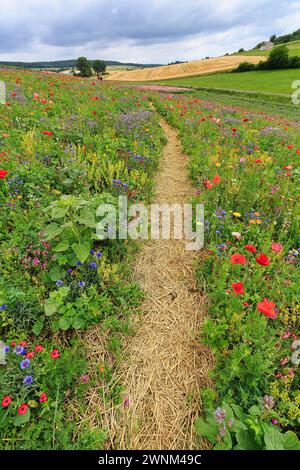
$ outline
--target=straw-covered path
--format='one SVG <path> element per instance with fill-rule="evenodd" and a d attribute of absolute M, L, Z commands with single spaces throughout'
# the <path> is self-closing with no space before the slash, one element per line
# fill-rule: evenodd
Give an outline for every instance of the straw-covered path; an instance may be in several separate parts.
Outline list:
<path fill-rule="evenodd" d="M 199 390 L 208 384 L 207 375 L 211 360 L 208 349 L 200 344 L 198 339 L 204 316 L 204 298 L 200 295 L 195 283 L 193 261 L 198 252 L 185 250 L 185 241 L 174 240 L 145 242 L 139 254 L 135 270 L 135 278 L 140 284 L 146 295 L 142 310 L 143 314 L 135 322 L 136 335 L 128 341 L 121 367 L 117 372 L 118 382 L 123 384 L 128 406 L 111 415 L 115 422 L 112 422 L 115 448 L 122 449 L 195 449 L 194 420 L 200 411 Z M 156 179 L 156 203 L 187 203 L 194 192 L 187 175 L 187 157 L 182 153 L 181 144 L 176 131 L 163 120 L 162 125 L 168 141 L 164 149 L 161 167 Z"/>

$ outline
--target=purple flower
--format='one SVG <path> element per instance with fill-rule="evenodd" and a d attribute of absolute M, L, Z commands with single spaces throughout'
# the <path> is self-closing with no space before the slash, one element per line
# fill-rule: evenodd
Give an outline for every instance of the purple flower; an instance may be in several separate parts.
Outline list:
<path fill-rule="evenodd" d="M 30 375 L 29 375 L 25 377 L 23 381 L 23 384 L 26 385 L 31 385 L 33 381 L 33 377 Z"/>
<path fill-rule="evenodd" d="M 4 352 L 2 353 L 8 353 L 10 351 L 10 347 L 8 346 L 4 346 L 2 351 Z"/>
<path fill-rule="evenodd" d="M 278 424 L 278 420 L 274 418 L 271 420 L 271 421 L 273 425 L 277 425 Z"/>
<path fill-rule="evenodd" d="M 85 282 L 84 281 L 80 281 L 78 284 L 79 287 L 84 287 L 85 286 Z"/>
<path fill-rule="evenodd" d="M 70 274 L 73 272 L 73 268 L 72 270 L 71 268 L 66 271 Z"/>
<path fill-rule="evenodd" d="M 224 422 L 226 415 L 226 414 L 225 410 L 219 407 L 215 410 L 214 415 L 216 420 L 218 424 L 222 424 Z"/>
<path fill-rule="evenodd" d="M 2 310 L 2 311 L 7 309 L 7 305 L 5 304 L 4 304 L 0 306 L 0 310 Z"/>
<path fill-rule="evenodd" d="M 103 256 L 101 252 L 98 252 L 96 255 L 98 258 Z"/>
<path fill-rule="evenodd" d="M 79 266 L 83 265 L 82 264 L 81 261 L 77 261 L 76 265 Z"/>
<path fill-rule="evenodd" d="M 63 285 L 63 281 L 62 280 L 58 280 L 56 283 L 56 286 L 61 287 Z"/>
<path fill-rule="evenodd" d="M 20 367 L 22 370 L 30 366 L 30 360 L 28 359 L 23 360 L 20 364 Z"/>
<path fill-rule="evenodd" d="M 94 250 L 90 250 L 90 254 L 93 255 L 95 254 L 95 251 Z"/>
<path fill-rule="evenodd" d="M 95 262 L 91 262 L 89 265 L 90 268 L 96 268 L 97 267 L 97 263 Z"/>
<path fill-rule="evenodd" d="M 24 349 L 23 347 L 19 346 L 17 346 L 14 350 L 14 351 L 17 355 L 21 355 L 23 353 Z"/>
<path fill-rule="evenodd" d="M 274 398 L 271 396 L 265 395 L 263 398 L 263 404 L 265 409 L 268 410 L 272 409 L 274 406 Z"/>

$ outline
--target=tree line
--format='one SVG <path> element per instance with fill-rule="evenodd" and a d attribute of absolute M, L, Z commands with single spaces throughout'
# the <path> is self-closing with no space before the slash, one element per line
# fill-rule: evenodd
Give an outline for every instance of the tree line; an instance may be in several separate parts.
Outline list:
<path fill-rule="evenodd" d="M 93 72 L 97 74 L 98 78 L 100 76 L 98 75 L 105 73 L 106 69 L 106 65 L 105 61 L 101 60 L 90 61 L 85 57 L 79 57 L 76 62 L 76 68 L 80 71 L 80 75 L 84 77 L 89 77 L 93 75 Z"/>
<path fill-rule="evenodd" d="M 239 64 L 239 66 L 231 72 L 236 73 L 257 70 L 274 70 L 279 69 L 300 68 L 300 57 L 296 56 L 289 56 L 289 51 L 286 46 L 282 45 L 272 49 L 267 60 L 265 61 L 260 61 L 257 65 L 246 61 Z"/>

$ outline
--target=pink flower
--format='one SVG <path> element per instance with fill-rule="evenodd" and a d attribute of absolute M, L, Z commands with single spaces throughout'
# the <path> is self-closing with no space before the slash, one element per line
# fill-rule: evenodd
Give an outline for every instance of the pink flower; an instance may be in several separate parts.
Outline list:
<path fill-rule="evenodd" d="M 238 232 L 232 232 L 232 236 L 233 236 L 238 240 L 240 240 L 241 236 L 242 235 Z"/>
<path fill-rule="evenodd" d="M 283 247 L 281 244 L 277 243 L 273 243 L 271 246 L 272 251 L 276 253 L 278 253 L 282 251 Z"/>
<path fill-rule="evenodd" d="M 280 363 L 282 367 L 283 366 L 286 365 L 289 361 L 290 359 L 287 355 L 285 358 L 281 359 Z"/>

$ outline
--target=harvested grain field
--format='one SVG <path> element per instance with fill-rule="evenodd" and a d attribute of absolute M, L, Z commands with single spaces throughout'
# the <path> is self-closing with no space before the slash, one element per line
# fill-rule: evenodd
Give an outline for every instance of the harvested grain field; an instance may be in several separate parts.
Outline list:
<path fill-rule="evenodd" d="M 215 58 L 170 65 L 120 72 L 113 72 L 105 78 L 106 80 L 123 81 L 148 81 L 190 76 L 207 74 L 222 71 L 231 70 L 236 67 L 242 62 L 247 61 L 255 64 L 262 60 L 262 57 L 252 56 L 241 56 L 236 55 L 234 56 L 226 56 Z"/>

